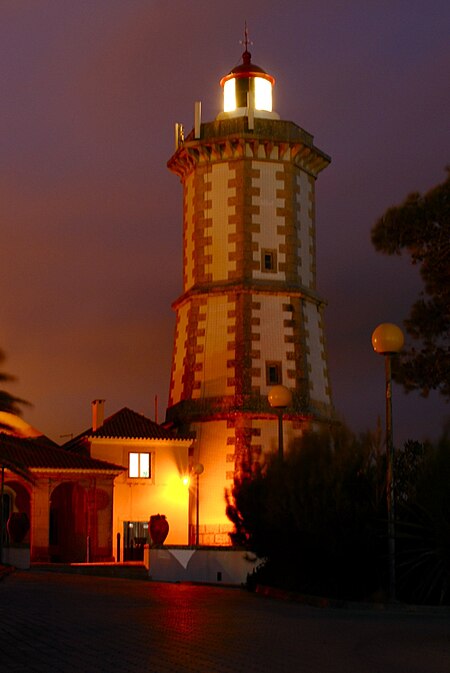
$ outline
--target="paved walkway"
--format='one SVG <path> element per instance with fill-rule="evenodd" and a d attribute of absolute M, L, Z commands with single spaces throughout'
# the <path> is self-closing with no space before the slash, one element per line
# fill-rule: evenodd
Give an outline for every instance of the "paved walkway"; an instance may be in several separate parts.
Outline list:
<path fill-rule="evenodd" d="M 441 611 L 408 613 L 313 608 L 254 595 L 238 589 L 155 583 L 144 581 L 26 571 L 13 573 L 0 581 L 0 670 L 5 672 L 68 673 L 136 672 L 143 673 L 296 673 L 450 673 L 450 613 Z"/>

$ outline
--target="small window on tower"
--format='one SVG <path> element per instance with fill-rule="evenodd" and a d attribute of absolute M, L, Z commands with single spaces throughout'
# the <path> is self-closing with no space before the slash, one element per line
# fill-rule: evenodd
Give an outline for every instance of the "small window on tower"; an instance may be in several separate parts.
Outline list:
<path fill-rule="evenodd" d="M 282 383 L 282 376 L 281 374 L 282 370 L 281 366 L 281 362 L 266 362 L 266 384 L 269 386 L 278 385 Z"/>
<path fill-rule="evenodd" d="M 261 266 L 263 272 L 277 272 L 277 263 L 276 250 L 262 249 L 261 254 Z"/>

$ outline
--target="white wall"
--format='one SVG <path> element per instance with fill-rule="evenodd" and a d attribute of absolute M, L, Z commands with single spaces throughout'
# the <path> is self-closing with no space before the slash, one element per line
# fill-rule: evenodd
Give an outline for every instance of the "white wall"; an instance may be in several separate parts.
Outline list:
<path fill-rule="evenodd" d="M 147 522 L 152 514 L 164 514 L 169 524 L 169 533 L 165 543 L 174 544 L 187 544 L 188 538 L 189 487 L 183 483 L 183 476 L 188 475 L 188 453 L 191 440 L 172 440 L 106 439 L 100 438 L 92 441 L 90 456 L 128 467 L 128 452 L 148 452 L 152 454 L 152 475 L 150 479 L 129 479 L 127 469 L 114 480 L 113 528 L 113 553 L 116 554 L 116 545 L 117 533 L 123 536 L 123 521 L 138 521 Z"/>
<path fill-rule="evenodd" d="M 247 552 L 230 549 L 173 549 L 167 547 L 163 549 L 150 549 L 150 560 L 149 575 L 152 580 L 173 582 L 180 581 L 203 582 L 215 584 L 225 584 L 240 585 L 246 583 L 247 575 L 253 571 L 258 561 L 254 555 Z"/>

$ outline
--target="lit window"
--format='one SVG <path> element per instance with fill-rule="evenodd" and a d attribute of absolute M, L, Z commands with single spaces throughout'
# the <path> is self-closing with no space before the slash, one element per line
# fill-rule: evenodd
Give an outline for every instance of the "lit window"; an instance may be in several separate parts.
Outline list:
<path fill-rule="evenodd" d="M 270 81 L 264 78 L 260 77 L 255 77 L 254 80 L 255 109 L 258 110 L 272 111 L 272 85 Z"/>
<path fill-rule="evenodd" d="M 129 453 L 129 478 L 144 478 L 149 479 L 151 476 L 151 468 L 150 453 Z"/>
<path fill-rule="evenodd" d="M 282 376 L 281 374 L 282 370 L 281 366 L 281 362 L 266 362 L 266 384 L 269 386 L 278 385 L 282 383 Z"/>
<path fill-rule="evenodd" d="M 228 80 L 224 84 L 224 111 L 228 112 L 235 111 L 236 107 L 235 79 L 233 78 Z"/>

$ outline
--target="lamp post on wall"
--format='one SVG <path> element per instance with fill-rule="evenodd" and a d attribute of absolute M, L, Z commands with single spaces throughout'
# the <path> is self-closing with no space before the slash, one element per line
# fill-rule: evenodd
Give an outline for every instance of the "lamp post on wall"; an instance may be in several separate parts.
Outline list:
<path fill-rule="evenodd" d="M 399 327 L 391 323 L 381 323 L 374 331 L 372 335 L 372 344 L 375 352 L 385 356 L 386 424 L 386 455 L 387 463 L 386 486 L 388 524 L 389 572 L 389 598 L 391 602 L 395 601 L 396 593 L 395 550 L 395 505 L 394 482 L 394 454 L 392 412 L 392 375 L 391 364 L 392 356 L 402 349 L 404 342 L 404 336 Z"/>
<path fill-rule="evenodd" d="M 276 410 L 278 419 L 278 456 L 281 461 L 283 458 L 284 449 L 283 426 L 283 410 L 291 405 L 292 401 L 292 393 L 288 388 L 282 385 L 274 385 L 269 391 L 268 400 L 271 407 Z"/>
<path fill-rule="evenodd" d="M 204 472 L 204 467 L 202 463 L 197 463 L 192 467 L 193 472 L 196 476 L 196 529 L 195 542 L 196 546 L 199 546 L 199 479 L 200 475 Z"/>

